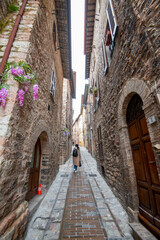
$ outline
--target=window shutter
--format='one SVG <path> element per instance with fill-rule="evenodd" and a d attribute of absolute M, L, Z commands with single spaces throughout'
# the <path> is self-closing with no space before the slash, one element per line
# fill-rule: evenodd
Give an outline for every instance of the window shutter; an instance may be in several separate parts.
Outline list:
<path fill-rule="evenodd" d="M 107 13 L 108 20 L 111 33 L 112 39 L 113 42 L 116 34 L 116 33 L 118 25 L 117 22 L 113 6 L 112 1 L 113 0 L 108 0 L 108 3 L 106 11 Z"/>
<path fill-rule="evenodd" d="M 55 82 L 56 78 L 55 80 L 55 75 L 54 71 L 53 71 L 51 83 L 51 93 L 53 98 L 54 98 L 55 86 Z"/>
<path fill-rule="evenodd" d="M 104 74 L 106 75 L 108 69 L 107 60 L 107 55 L 105 45 L 104 40 L 102 40 L 102 52 L 103 56 L 104 70 Z"/>

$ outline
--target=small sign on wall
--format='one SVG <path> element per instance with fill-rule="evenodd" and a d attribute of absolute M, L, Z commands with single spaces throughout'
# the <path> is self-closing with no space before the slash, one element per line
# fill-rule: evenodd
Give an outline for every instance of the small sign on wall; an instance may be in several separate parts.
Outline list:
<path fill-rule="evenodd" d="M 148 118 L 148 124 L 150 125 L 156 122 L 157 120 L 156 116 L 154 115 Z"/>

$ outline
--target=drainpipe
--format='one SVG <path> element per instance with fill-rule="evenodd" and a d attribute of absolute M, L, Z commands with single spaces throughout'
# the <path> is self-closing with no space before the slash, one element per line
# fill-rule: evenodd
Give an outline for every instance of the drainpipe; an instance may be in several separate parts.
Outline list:
<path fill-rule="evenodd" d="M 18 14 L 14 25 L 7 45 L 3 56 L 2 61 L 0 65 L 0 75 L 3 72 L 6 61 L 7 62 L 12 46 L 17 32 L 19 24 L 23 15 L 24 10 L 28 0 L 24 0 L 22 5 Z M 0 78 L 1 80 L 1 75 Z"/>

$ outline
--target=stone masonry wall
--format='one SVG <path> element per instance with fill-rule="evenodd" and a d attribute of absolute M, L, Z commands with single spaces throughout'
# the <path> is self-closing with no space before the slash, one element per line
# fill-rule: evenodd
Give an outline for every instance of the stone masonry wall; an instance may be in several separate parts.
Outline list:
<path fill-rule="evenodd" d="M 14 1 L 16 0 L 1 0 L 0 3 L 0 22 L 3 21 L 6 16 L 8 12 L 8 8 L 9 4 L 16 2 Z"/>
<path fill-rule="evenodd" d="M 125 208 L 129 207 L 135 209 L 134 201 L 138 203 L 137 196 L 132 196 L 132 190 L 130 187 L 130 183 L 135 180 L 129 176 L 129 170 L 131 166 L 125 164 L 125 160 L 123 157 L 123 151 L 129 151 L 125 154 L 131 154 L 130 146 L 128 149 L 121 149 L 120 147 L 122 139 L 120 137 L 118 121 L 118 107 L 119 101 L 122 91 L 127 92 L 132 91 L 132 86 L 134 86 L 134 82 L 138 82 L 140 87 L 139 92 L 145 91 L 145 85 L 150 91 L 149 97 L 145 101 L 144 112 L 145 110 L 146 119 L 154 114 L 157 116 L 157 120 L 156 124 L 152 126 L 148 126 L 152 144 L 160 142 L 160 122 L 159 107 L 157 104 L 155 97 L 155 81 L 159 85 L 158 78 L 160 69 L 159 64 L 160 51 L 159 48 L 159 32 L 157 19 L 159 18 L 159 1 L 144 0 L 142 1 L 113 1 L 114 8 L 118 23 L 118 33 L 116 37 L 114 50 L 110 66 L 105 77 L 104 75 L 103 60 L 101 46 L 101 41 L 103 37 L 104 39 L 107 20 L 106 10 L 107 0 L 101 2 L 99 21 L 95 21 L 94 38 L 93 46 L 96 46 L 95 52 L 96 60 L 94 71 L 94 77 L 95 79 L 99 78 L 100 97 L 99 106 L 95 114 L 95 127 L 94 132 L 97 140 L 97 129 L 100 124 L 101 126 L 104 157 L 104 162 L 99 162 L 98 143 L 96 139 L 97 158 L 100 172 L 102 164 L 105 170 L 106 180 L 112 188 L 114 192 L 120 199 Z M 131 79 L 133 83 L 129 85 L 131 89 L 125 89 L 126 83 L 130 81 Z M 125 135 L 123 141 L 127 141 Z M 130 171 L 134 172 L 134 168 L 130 170 Z M 125 107 L 127 108 L 127 102 Z M 125 114 L 123 117 L 125 120 Z"/>
<path fill-rule="evenodd" d="M 64 79 L 63 82 L 63 95 L 62 112 L 62 127 L 61 144 L 60 164 L 62 164 L 70 157 L 71 149 L 72 143 L 71 145 L 72 139 L 72 99 L 71 92 L 70 83 L 68 79 Z M 69 135 L 65 134 L 65 136 L 63 130 L 68 127 L 70 135 L 69 133 Z"/>
<path fill-rule="evenodd" d="M 39 93 L 36 101 L 32 101 L 32 90 L 30 89 L 25 95 L 23 108 L 18 105 L 17 94 L 18 89 L 24 87 L 16 82 L 11 78 L 7 80 L 10 85 L 10 89 L 6 106 L 4 109 L 0 108 L 0 151 L 1 155 L 0 160 L 0 217 L 2 227 L 7 222 L 6 228 L 0 227 L 0 234 L 3 239 L 21 239 L 22 234 L 26 225 L 27 219 L 28 205 L 25 198 L 28 188 L 29 172 L 33 148 L 39 136 L 40 137 L 42 152 L 40 180 L 44 190 L 47 189 L 55 176 L 58 169 L 59 157 L 59 151 L 61 124 L 62 96 L 63 77 L 60 52 L 55 51 L 52 33 L 53 23 L 57 18 L 52 14 L 51 9 L 54 9 L 54 1 L 46 1 L 46 6 L 41 5 L 39 1 L 28 1 L 23 18 L 21 22 L 10 54 L 9 61 L 13 61 L 26 60 L 31 66 L 36 75 L 39 88 Z M 52 73 L 54 68 L 56 79 L 55 92 L 54 99 L 50 93 Z M 6 45 L 7 39 L 6 35 L 0 35 L 0 43 Z M 17 215 L 17 212 L 21 204 L 24 204 L 24 210 Z M 10 234 L 12 227 L 14 230 L 14 234 Z M 20 226 L 24 226 L 23 231 L 20 230 Z"/>

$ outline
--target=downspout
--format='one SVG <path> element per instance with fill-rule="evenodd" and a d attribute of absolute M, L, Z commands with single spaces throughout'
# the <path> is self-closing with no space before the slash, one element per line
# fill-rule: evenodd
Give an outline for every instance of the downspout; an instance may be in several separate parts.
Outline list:
<path fill-rule="evenodd" d="M 6 61 L 7 62 L 12 46 L 17 32 L 19 24 L 23 15 L 24 10 L 28 0 L 24 0 L 22 5 L 18 14 L 14 25 L 9 39 L 4 53 L 0 66 L 0 76 L 2 72 L 3 72 Z M 0 78 L 1 80 L 1 75 Z"/>

